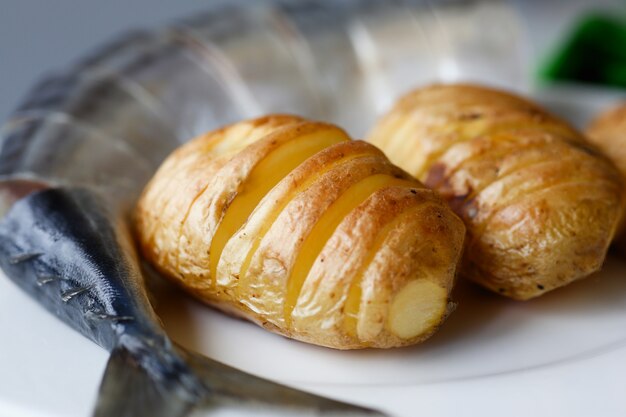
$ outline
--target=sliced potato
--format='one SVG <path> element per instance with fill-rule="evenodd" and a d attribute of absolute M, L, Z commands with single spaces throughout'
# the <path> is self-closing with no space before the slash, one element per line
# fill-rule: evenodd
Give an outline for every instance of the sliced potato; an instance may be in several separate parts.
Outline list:
<path fill-rule="evenodd" d="M 392 161 L 441 194 L 468 227 L 468 237 L 462 274 L 496 292 L 517 299 L 529 299 L 587 276 L 600 268 L 617 227 L 625 202 L 622 180 L 614 166 L 571 127 L 532 103 L 508 93 L 471 85 L 437 85 L 417 90 L 400 99 L 392 110 L 380 120 L 367 139 L 382 149 Z"/>
<path fill-rule="evenodd" d="M 431 335 L 448 314 L 449 299 L 465 233 L 463 224 L 436 194 L 388 161 L 381 151 L 364 142 L 350 141 L 345 132 L 334 126 L 287 116 L 273 116 L 233 125 L 193 140 L 171 154 L 145 189 L 136 209 L 137 233 L 145 257 L 162 273 L 201 300 L 230 313 L 241 316 L 275 332 L 307 342 L 341 349 L 402 346 L 417 343 Z"/>

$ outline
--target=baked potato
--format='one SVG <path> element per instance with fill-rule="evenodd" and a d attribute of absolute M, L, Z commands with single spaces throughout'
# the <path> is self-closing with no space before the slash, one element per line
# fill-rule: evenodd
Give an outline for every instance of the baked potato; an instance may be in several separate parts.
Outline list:
<path fill-rule="evenodd" d="M 231 125 L 196 138 L 170 154 L 146 187 L 135 212 L 137 235 L 143 255 L 158 271 L 204 302 L 290 338 L 339 349 L 384 348 L 414 344 L 430 336 L 450 312 L 449 296 L 462 251 L 465 229 L 461 221 L 437 194 L 388 161 L 382 152 L 364 141 L 352 141 L 344 131 L 333 125 L 305 120 L 295 116 L 275 115 Z"/>
<path fill-rule="evenodd" d="M 611 108 L 597 116 L 589 125 L 586 130 L 587 135 L 590 141 L 606 155 L 615 165 L 621 173 L 623 178 L 626 178 L 626 101 Z M 626 250 L 626 225 L 622 219 L 617 238 L 619 245 Z"/>
<path fill-rule="evenodd" d="M 466 224 L 468 234 L 461 274 L 493 291 L 518 300 L 530 299 L 589 275 L 602 266 L 609 245 L 615 234 L 625 202 L 622 180 L 616 168 L 577 131 L 538 106 L 512 94 L 480 86 L 460 85 L 435 85 L 413 91 L 399 100 L 390 112 L 381 119 L 370 133 L 368 140 L 382 149 L 393 162 L 441 194 Z"/>

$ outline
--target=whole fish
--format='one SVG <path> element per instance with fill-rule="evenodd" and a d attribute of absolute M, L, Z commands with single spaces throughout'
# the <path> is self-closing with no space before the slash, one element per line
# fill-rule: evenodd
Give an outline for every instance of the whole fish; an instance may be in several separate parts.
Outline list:
<path fill-rule="evenodd" d="M 429 62 L 429 48 L 422 40 L 421 15 L 432 15 L 427 2 L 371 0 L 331 1 L 283 1 L 233 2 L 156 31 L 137 31 L 124 35 L 36 85 L 1 129 L 0 145 L 0 265 L 8 277 L 60 319 L 111 352 L 94 414 L 99 417 L 140 416 L 185 416 L 195 409 L 240 408 L 255 412 L 268 409 L 271 415 L 285 414 L 382 415 L 378 412 L 318 397 L 260 379 L 178 347 L 166 335 L 149 302 L 139 262 L 131 236 L 129 213 L 142 189 L 165 156 L 184 141 L 210 129 L 245 118 L 273 112 L 288 112 L 341 124 L 357 137 L 395 96 L 425 76 L 417 70 Z M 490 50 L 501 48 L 497 42 Z"/>
<path fill-rule="evenodd" d="M 17 284 L 63 321 L 111 352 L 94 416 L 182 416 L 198 406 L 205 408 L 226 407 L 245 410 L 251 413 L 263 408 L 271 410 L 273 415 L 307 413 L 326 415 L 381 415 L 376 412 L 311 395 L 260 379 L 187 351 L 170 341 L 150 305 L 126 225 L 116 219 L 103 198 L 86 189 L 61 187 L 39 190 L 17 200 L 0 224 L 0 264 L 5 272 Z"/>

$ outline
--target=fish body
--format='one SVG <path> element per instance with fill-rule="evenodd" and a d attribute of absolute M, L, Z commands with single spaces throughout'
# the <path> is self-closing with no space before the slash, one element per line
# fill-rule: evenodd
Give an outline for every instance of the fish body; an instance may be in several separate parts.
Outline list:
<path fill-rule="evenodd" d="M 111 353 L 94 415 L 99 417 L 148 415 L 153 416 L 184 416 L 197 406 L 212 407 L 223 406 L 234 407 L 251 412 L 256 409 L 269 409 L 278 414 L 288 412 L 311 412 L 322 415 L 379 415 L 372 411 L 311 395 L 252 376 L 176 346 L 165 333 L 150 304 L 133 245 L 125 223 L 119 221 L 101 196 L 82 188 L 48 188 L 36 191 L 18 200 L 0 222 L 0 266 L 15 283 L 63 321 Z"/>
<path fill-rule="evenodd" d="M 148 381 L 160 381 L 159 390 L 177 397 L 161 405 L 175 405 L 185 410 L 207 393 L 208 388 L 194 375 L 164 332 L 151 308 L 135 254 L 125 226 L 115 221 L 103 201 L 85 189 L 50 188 L 32 193 L 16 202 L 0 223 L 0 265 L 6 274 L 21 288 L 39 301 L 46 309 L 93 341 L 113 353 L 110 365 L 134 363 L 144 377 L 140 379 L 144 385 Z M 142 406 L 146 412 L 154 402 L 154 398 Z"/>

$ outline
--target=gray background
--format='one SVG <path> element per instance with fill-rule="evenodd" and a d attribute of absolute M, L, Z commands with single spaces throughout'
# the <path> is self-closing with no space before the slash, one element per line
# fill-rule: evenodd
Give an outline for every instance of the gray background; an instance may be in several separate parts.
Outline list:
<path fill-rule="evenodd" d="M 0 120 L 4 120 L 25 94 L 30 86 L 47 71 L 62 68 L 77 57 L 122 31 L 136 27 L 151 27 L 203 10 L 221 0 L 208 1 L 180 0 L 161 1 L 154 0 L 0 0 Z M 576 16 L 586 9 L 599 9 L 608 7 L 626 10 L 626 2 L 622 0 L 571 0 L 553 1 L 511 0 L 529 28 L 529 39 L 532 50 L 531 59 L 535 61 L 545 54 Z"/>

